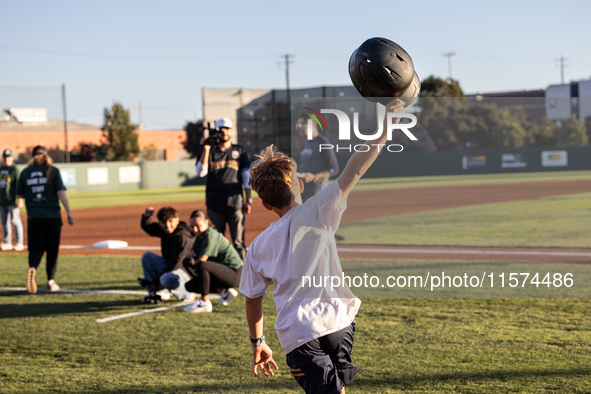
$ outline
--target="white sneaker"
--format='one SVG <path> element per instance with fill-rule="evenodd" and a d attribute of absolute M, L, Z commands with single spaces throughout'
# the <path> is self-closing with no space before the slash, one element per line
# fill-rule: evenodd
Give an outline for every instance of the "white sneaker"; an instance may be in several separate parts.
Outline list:
<path fill-rule="evenodd" d="M 3 251 L 9 251 L 13 250 L 13 248 L 12 244 L 7 243 L 3 243 L 0 245 L 0 249 Z"/>
<path fill-rule="evenodd" d="M 233 288 L 229 288 L 223 290 L 220 295 L 220 299 L 217 305 L 223 306 L 227 306 L 238 294 L 238 292 Z"/>
<path fill-rule="evenodd" d="M 171 298 L 171 294 L 169 290 L 167 289 L 162 289 L 158 291 L 155 294 L 160 296 L 162 300 L 163 301 L 167 301 Z"/>
<path fill-rule="evenodd" d="M 211 301 L 204 301 L 200 299 L 189 305 L 183 308 L 185 312 L 195 313 L 208 312 L 212 312 L 212 305 Z"/>
<path fill-rule="evenodd" d="M 181 300 L 179 301 L 187 302 L 191 302 L 195 301 L 196 297 L 196 293 L 189 293 L 189 295 L 188 297 Z"/>
<path fill-rule="evenodd" d="M 54 281 L 51 283 L 48 282 L 46 286 L 46 291 L 53 292 L 60 290 L 60 288 L 58 284 Z"/>
<path fill-rule="evenodd" d="M 21 242 L 20 244 L 16 244 L 16 246 L 14 248 L 15 251 L 22 251 L 24 250 L 24 246 Z"/>

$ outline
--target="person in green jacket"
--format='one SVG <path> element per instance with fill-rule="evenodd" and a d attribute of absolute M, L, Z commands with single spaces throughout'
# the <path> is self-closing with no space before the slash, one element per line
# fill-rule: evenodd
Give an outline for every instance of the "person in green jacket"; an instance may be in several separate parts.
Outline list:
<path fill-rule="evenodd" d="M 4 164 L 0 168 L 0 215 L 4 236 L 3 242 L 0 246 L 2 251 L 13 250 L 12 239 L 12 226 L 14 226 L 16 242 L 14 250 L 20 251 L 24 250 L 23 239 L 23 226 L 20 214 L 20 210 L 23 206 L 23 199 L 16 199 L 16 188 L 19 175 L 19 171 L 14 164 L 13 152 L 9 149 L 5 149 L 3 153 Z"/>
<path fill-rule="evenodd" d="M 225 237 L 222 233 L 218 232 L 204 211 L 195 209 L 190 216 L 190 227 L 196 237 L 192 249 L 188 254 L 185 263 L 193 278 L 185 286 L 187 290 L 201 294 L 201 298 L 183 309 L 189 313 L 212 312 L 212 305 L 209 295 L 210 290 L 216 290 L 221 293 L 218 305 L 227 306 L 239 293 L 232 287 L 236 287 L 240 284 L 243 262 L 241 256 Z"/>
<path fill-rule="evenodd" d="M 62 203 L 66 211 L 69 224 L 74 225 L 74 217 L 70 209 L 65 187 L 59 170 L 52 165 L 52 160 L 47 154 L 47 150 L 42 146 L 37 146 L 32 150 L 33 157 L 26 168 L 22 172 L 17 185 L 17 198 L 24 198 L 27 211 L 27 227 L 29 258 L 29 266 L 26 285 L 27 291 L 34 294 L 37 290 L 36 277 L 36 271 L 46 251 L 46 269 L 48 282 L 46 287 L 46 291 L 56 291 L 60 289 L 55 281 L 62 223 L 59 203 Z"/>

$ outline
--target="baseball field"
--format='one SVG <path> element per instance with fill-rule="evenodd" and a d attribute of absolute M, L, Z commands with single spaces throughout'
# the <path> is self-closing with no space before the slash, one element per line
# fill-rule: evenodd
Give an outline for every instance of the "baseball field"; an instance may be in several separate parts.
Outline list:
<path fill-rule="evenodd" d="M 352 276 L 375 276 L 384 284 L 387 277 L 397 278 L 397 286 L 362 286 L 352 289 L 362 298 L 352 360 L 362 370 L 346 393 L 451 392 L 589 392 L 591 387 L 591 291 L 591 171 L 526 174 L 430 177 L 362 180 L 350 197 L 337 237 L 344 272 Z M 0 393 L 84 392 L 89 393 L 292 393 L 301 391 L 290 373 L 274 331 L 275 305 L 270 295 L 264 298 L 265 332 L 280 369 L 273 378 L 252 377 L 250 347 L 242 295 L 227 307 L 214 307 L 213 314 L 185 314 L 176 300 L 153 306 L 140 305 L 141 290 L 135 279 L 142 275 L 139 256 L 147 250 L 159 251 L 159 239 L 148 237 L 140 228 L 140 216 L 146 206 L 173 205 L 185 221 L 193 209 L 205 208 L 203 188 L 191 187 L 180 189 L 69 195 L 77 224 L 63 227 L 61 256 L 57 276 L 62 292 L 30 295 L 23 291 L 28 258 L 25 252 L 2 252 L 0 262 Z M 276 218 L 255 200 L 253 213 L 247 219 L 247 244 Z M 456 287 L 434 287 L 433 275 L 460 277 L 468 271 L 487 285 L 475 287 L 469 280 Z M 91 249 L 90 244 L 109 239 L 128 241 L 131 248 L 124 250 Z M 402 284 L 400 278 L 422 275 L 428 285 L 422 292 Z M 43 262 L 36 280 L 40 286 L 46 282 Z"/>

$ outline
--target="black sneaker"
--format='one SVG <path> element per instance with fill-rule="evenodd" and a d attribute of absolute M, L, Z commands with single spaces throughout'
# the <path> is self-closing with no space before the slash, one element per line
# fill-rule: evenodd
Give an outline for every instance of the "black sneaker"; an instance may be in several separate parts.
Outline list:
<path fill-rule="evenodd" d="M 147 296 L 142 299 L 142 304 L 158 304 L 162 303 L 162 299 L 159 295 L 155 294 L 153 294 L 148 296 Z"/>

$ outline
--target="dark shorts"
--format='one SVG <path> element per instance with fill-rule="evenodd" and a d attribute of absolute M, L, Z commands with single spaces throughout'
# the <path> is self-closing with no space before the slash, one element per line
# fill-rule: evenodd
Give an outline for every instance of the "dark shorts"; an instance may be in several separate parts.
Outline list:
<path fill-rule="evenodd" d="M 287 354 L 287 363 L 294 377 L 306 393 L 325 394 L 339 394 L 344 387 L 352 382 L 359 369 L 351 363 L 351 355 L 354 344 L 355 320 L 348 327 L 322 337 L 309 341 Z"/>

